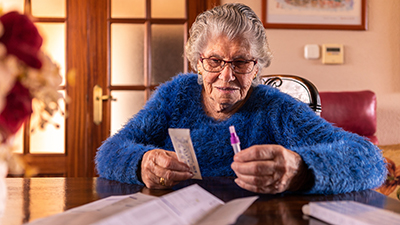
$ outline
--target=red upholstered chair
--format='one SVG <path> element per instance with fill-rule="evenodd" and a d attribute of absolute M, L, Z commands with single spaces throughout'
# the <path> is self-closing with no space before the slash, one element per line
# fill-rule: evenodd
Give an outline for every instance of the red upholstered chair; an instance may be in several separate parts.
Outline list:
<path fill-rule="evenodd" d="M 334 125 L 343 129 L 366 137 L 373 143 L 377 145 L 379 141 L 375 135 L 376 129 L 376 97 L 374 92 L 370 91 L 327 92 L 319 92 L 312 82 L 296 75 L 273 74 L 271 75 L 261 75 L 260 80 L 262 84 L 273 86 L 297 99 L 306 103 L 319 115 Z"/>
<path fill-rule="evenodd" d="M 336 126 L 343 128 L 343 129 L 366 137 L 373 143 L 377 145 L 379 141 L 375 135 L 377 122 L 376 110 L 377 102 L 375 93 L 368 90 L 363 91 L 330 92 L 319 92 L 322 110 L 321 117 L 332 123 Z"/>

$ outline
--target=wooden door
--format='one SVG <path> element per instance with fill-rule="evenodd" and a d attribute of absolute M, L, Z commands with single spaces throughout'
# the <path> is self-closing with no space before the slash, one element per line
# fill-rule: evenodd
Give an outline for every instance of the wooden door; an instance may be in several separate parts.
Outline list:
<path fill-rule="evenodd" d="M 59 89 L 67 95 L 68 103 L 65 107 L 66 116 L 62 128 L 64 140 L 53 148 L 63 149 L 57 153 L 47 152 L 43 153 L 32 153 L 32 135 L 27 124 L 23 136 L 24 141 L 22 154 L 26 157 L 28 163 L 38 168 L 41 176 L 89 177 L 97 175 L 94 168 L 94 159 L 97 149 L 105 139 L 118 129 L 131 116 L 143 106 L 156 86 L 178 73 L 188 71 L 188 64 L 182 56 L 189 28 L 198 13 L 219 4 L 219 0 L 174 0 L 174 7 L 183 7 L 178 11 L 170 12 L 165 7 L 172 2 L 160 0 L 25 0 L 23 12 L 32 15 L 38 25 L 64 25 L 65 49 L 64 57 L 65 63 L 65 81 Z M 35 13 L 44 4 L 64 4 L 65 15 L 43 15 Z M 101 121 L 95 121 L 94 107 L 96 100 L 93 93 L 94 87 L 102 88 L 102 100 Z M 142 42 L 139 46 L 129 43 L 130 38 L 136 38 Z M 125 102 L 135 102 L 134 106 L 125 110 Z M 44 136 L 45 143 L 49 136 Z M 46 38 L 51 39 L 55 37 L 51 36 Z"/>

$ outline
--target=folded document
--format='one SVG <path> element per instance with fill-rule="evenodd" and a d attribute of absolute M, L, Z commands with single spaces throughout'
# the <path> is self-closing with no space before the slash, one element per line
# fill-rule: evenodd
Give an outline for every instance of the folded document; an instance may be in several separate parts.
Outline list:
<path fill-rule="evenodd" d="M 259 196 L 256 196 L 236 199 L 229 202 L 225 203 L 202 188 L 199 185 L 195 184 L 158 198 L 140 193 L 136 193 L 131 195 L 117 196 L 112 196 L 48 217 L 36 220 L 28 224 L 38 224 L 42 225 L 53 224 L 68 224 L 81 225 L 93 224 L 97 225 L 112 224 L 146 224 L 157 225 L 180 224 L 184 225 L 195 224 L 204 225 L 209 224 L 215 225 L 230 224 L 234 223 L 237 219 Z"/>

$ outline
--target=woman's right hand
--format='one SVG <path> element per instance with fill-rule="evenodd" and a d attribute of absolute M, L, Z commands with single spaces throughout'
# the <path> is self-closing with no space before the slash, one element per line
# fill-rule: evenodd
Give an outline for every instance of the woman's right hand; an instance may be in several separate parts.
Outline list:
<path fill-rule="evenodd" d="M 141 166 L 141 176 L 143 181 L 147 188 L 154 189 L 164 189 L 169 188 L 177 184 L 181 181 L 189 179 L 193 177 L 193 174 L 191 173 L 188 165 L 184 163 L 179 161 L 175 152 L 159 149 L 155 149 L 147 152 L 143 155 Z"/>

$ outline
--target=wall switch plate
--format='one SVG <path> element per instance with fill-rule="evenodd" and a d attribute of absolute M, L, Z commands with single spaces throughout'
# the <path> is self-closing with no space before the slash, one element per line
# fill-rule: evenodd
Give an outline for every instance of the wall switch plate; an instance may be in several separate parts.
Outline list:
<path fill-rule="evenodd" d="M 306 44 L 304 48 L 304 57 L 307 59 L 318 59 L 320 56 L 320 50 L 319 45 L 313 44 Z"/>
<path fill-rule="evenodd" d="M 344 48 L 342 44 L 323 44 L 322 47 L 322 63 L 325 64 L 343 64 L 344 62 Z"/>

